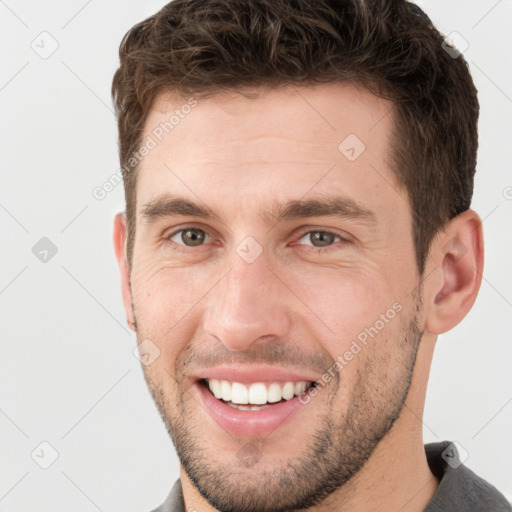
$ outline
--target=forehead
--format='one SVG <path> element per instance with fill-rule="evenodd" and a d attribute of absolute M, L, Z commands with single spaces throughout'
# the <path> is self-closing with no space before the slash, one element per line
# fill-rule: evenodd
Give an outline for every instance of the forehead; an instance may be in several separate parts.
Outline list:
<path fill-rule="evenodd" d="M 371 150 L 384 149 L 392 122 L 393 106 L 391 102 L 377 97 L 359 85 L 341 84 L 326 84 L 314 87 L 298 87 L 287 85 L 272 89 L 268 88 L 251 89 L 241 93 L 230 91 L 209 96 L 205 98 L 183 97 L 171 92 L 164 92 L 157 95 L 145 123 L 144 136 L 151 136 L 168 147 L 185 145 L 206 151 L 211 144 L 235 147 L 250 140 L 252 146 L 244 148 L 249 151 L 260 143 L 270 152 L 280 147 L 279 141 L 296 142 L 298 151 L 302 148 L 307 151 L 315 145 L 321 144 L 337 150 L 340 136 L 354 134 Z M 230 154 L 234 157 L 253 157 L 257 155 L 244 151 Z M 268 145 L 270 137 L 274 138 L 275 144 Z"/>
<path fill-rule="evenodd" d="M 276 202 L 294 199 L 311 191 L 325 194 L 333 191 L 353 197 L 364 196 L 373 203 L 381 202 L 375 193 L 379 188 L 384 198 L 388 194 L 396 196 L 399 188 L 388 164 L 393 111 L 392 104 L 353 84 L 325 84 L 314 87 L 285 86 L 275 89 L 254 89 L 249 96 L 232 92 L 217 94 L 204 98 L 182 97 L 170 92 L 162 93 L 156 97 L 146 122 L 142 142 L 151 144 L 151 149 L 140 163 L 137 181 L 137 204 L 141 206 L 163 192 L 172 192 L 203 199 L 213 210 L 218 199 L 232 198 L 234 206 L 240 207 L 243 200 Z"/>

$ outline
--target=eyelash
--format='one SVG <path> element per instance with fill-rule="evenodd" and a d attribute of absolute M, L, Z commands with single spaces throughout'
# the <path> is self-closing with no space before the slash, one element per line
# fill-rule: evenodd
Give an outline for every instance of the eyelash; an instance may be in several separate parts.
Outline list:
<path fill-rule="evenodd" d="M 180 233 L 189 230 L 198 230 L 204 232 L 207 236 L 211 236 L 208 232 L 201 228 L 190 226 L 178 230 L 164 237 L 164 241 L 165 243 L 174 245 L 174 250 L 185 253 L 194 248 L 183 244 L 172 241 L 171 238 Z M 348 239 L 343 237 L 337 233 L 327 230 L 316 229 L 312 230 L 307 230 L 301 233 L 297 240 L 301 239 L 306 235 L 312 233 L 321 233 L 331 235 L 340 239 L 337 243 L 349 243 Z M 326 253 L 336 249 L 336 242 L 333 242 L 333 244 L 325 247 L 307 246 L 309 245 L 299 244 L 299 245 L 308 252 L 313 252 L 317 254 Z M 202 244 L 195 247 L 201 247 L 204 245 Z"/>

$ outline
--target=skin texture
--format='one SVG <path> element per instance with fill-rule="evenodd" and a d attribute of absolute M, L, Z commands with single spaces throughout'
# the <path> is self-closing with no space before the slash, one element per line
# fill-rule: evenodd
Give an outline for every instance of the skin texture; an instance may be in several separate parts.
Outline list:
<path fill-rule="evenodd" d="M 125 258 L 126 223 L 123 213 L 114 218 L 114 243 L 121 273 L 123 297 L 128 322 L 137 333 L 138 341 L 148 340 L 160 350 L 157 358 L 142 370 L 180 458 L 186 509 L 235 511 L 336 510 L 423 510 L 439 483 L 428 469 L 423 448 L 422 419 L 426 386 L 437 335 L 454 327 L 470 309 L 478 292 L 483 264 L 483 240 L 479 216 L 470 209 L 451 221 L 433 242 L 423 277 L 417 273 L 412 235 L 412 218 L 406 191 L 398 185 L 388 162 L 393 115 L 392 104 L 350 84 L 326 84 L 316 87 L 261 89 L 256 99 L 229 92 L 198 100 L 197 106 L 141 161 L 137 184 L 136 235 L 131 269 Z M 201 405 L 194 378 L 207 366 L 268 364 L 321 378 L 347 351 L 360 333 L 378 324 L 377 332 L 310 401 L 279 427 L 266 436 L 236 436 L 223 430 Z M 373 212 L 372 221 L 354 217 L 316 216 L 277 222 L 274 206 L 291 200 L 322 199 L 340 195 Z M 142 216 L 144 207 L 164 193 L 182 196 L 217 213 L 218 219 L 208 220 L 188 215 L 167 216 L 149 221 Z M 157 97 L 147 121 L 145 137 L 187 100 L 167 92 Z M 350 134 L 355 134 L 366 149 L 352 162 L 337 147 Z M 241 257 L 236 247 L 250 235 L 264 251 L 250 264 Z M 392 308 L 399 309 L 388 322 L 375 323 Z M 317 231 L 324 233 L 323 244 L 314 241 Z M 192 229 L 199 240 L 178 230 Z"/>

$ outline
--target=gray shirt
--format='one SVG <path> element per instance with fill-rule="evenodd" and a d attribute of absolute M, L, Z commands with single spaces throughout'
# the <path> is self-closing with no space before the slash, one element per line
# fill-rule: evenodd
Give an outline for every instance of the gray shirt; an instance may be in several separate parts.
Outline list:
<path fill-rule="evenodd" d="M 456 446 L 446 440 L 445 442 L 425 444 L 425 449 L 427 460 L 431 471 L 439 479 L 439 486 L 424 512 L 511 512 L 512 508 L 505 498 L 497 489 L 481 478 L 468 468 L 461 464 Z M 185 512 L 184 502 L 181 483 L 178 478 L 164 503 L 152 512 Z"/>

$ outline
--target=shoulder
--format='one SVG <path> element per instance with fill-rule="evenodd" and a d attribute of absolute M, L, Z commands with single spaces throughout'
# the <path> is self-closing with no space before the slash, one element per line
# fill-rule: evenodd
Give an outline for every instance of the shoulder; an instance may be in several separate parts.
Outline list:
<path fill-rule="evenodd" d="M 438 489 L 424 512 L 440 512 L 457 510 L 459 512 L 512 512 L 512 507 L 501 493 L 493 486 L 464 465 L 461 461 L 455 444 L 447 441 L 425 445 L 425 451 L 430 469 L 439 481 Z"/>

